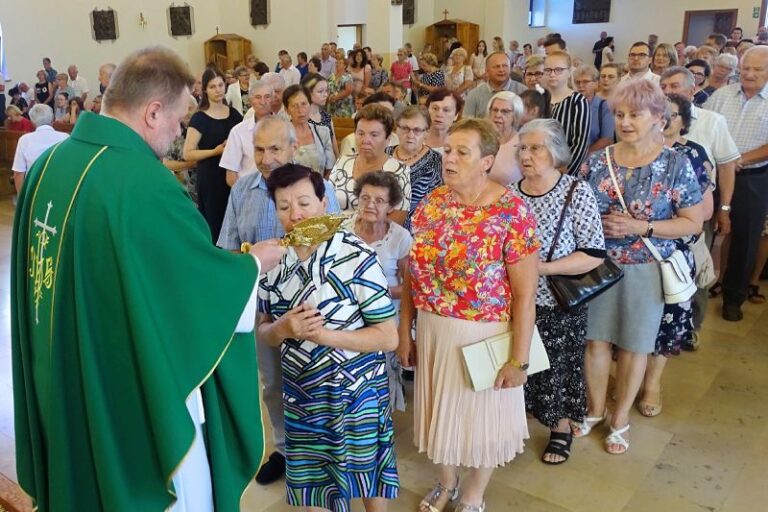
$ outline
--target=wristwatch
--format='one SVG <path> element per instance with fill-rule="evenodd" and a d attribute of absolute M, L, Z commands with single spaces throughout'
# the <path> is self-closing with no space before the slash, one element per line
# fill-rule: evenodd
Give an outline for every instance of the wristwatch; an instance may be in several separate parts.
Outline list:
<path fill-rule="evenodd" d="M 720 210 L 726 212 L 730 212 L 731 210 L 731 205 L 723 204 L 719 207 Z"/>
<path fill-rule="evenodd" d="M 527 362 L 523 363 L 519 361 L 512 357 L 508 362 L 508 364 L 510 364 L 517 368 L 518 368 L 524 371 L 527 371 L 529 367 L 529 363 Z"/>
<path fill-rule="evenodd" d="M 647 228 L 645 235 L 645 238 L 649 238 L 653 235 L 654 229 L 653 223 L 652 221 L 648 221 Z"/>

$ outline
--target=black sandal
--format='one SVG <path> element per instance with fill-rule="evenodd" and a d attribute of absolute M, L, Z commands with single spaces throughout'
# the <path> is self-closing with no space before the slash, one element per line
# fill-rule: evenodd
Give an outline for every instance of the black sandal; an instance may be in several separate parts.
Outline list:
<path fill-rule="evenodd" d="M 766 302 L 766 297 L 760 293 L 759 286 L 757 285 L 749 285 L 747 297 L 749 302 L 755 304 L 762 304 Z"/>
<path fill-rule="evenodd" d="M 552 431 L 550 435 L 550 439 L 541 459 L 545 464 L 554 465 L 558 465 L 567 461 L 570 455 L 570 450 L 573 438 L 572 433 L 568 433 Z M 555 462 L 549 461 L 544 458 L 548 454 L 553 454 L 563 457 L 563 460 Z"/>
<path fill-rule="evenodd" d="M 718 281 L 717 280 L 710 288 L 708 292 L 708 294 L 710 298 L 714 298 L 718 296 L 722 293 L 722 284 Z"/>

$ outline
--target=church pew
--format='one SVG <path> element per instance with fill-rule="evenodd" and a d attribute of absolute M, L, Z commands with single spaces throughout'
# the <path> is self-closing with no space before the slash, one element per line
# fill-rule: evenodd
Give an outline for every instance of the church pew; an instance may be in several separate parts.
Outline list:
<path fill-rule="evenodd" d="M 340 145 L 343 138 L 350 134 L 354 132 L 354 120 L 351 118 L 343 118 L 333 117 L 332 120 L 336 140 Z"/>

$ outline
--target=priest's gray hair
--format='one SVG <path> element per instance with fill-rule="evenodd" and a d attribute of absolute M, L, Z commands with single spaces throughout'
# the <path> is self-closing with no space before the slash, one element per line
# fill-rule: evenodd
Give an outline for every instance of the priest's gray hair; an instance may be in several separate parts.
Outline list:
<path fill-rule="evenodd" d="M 287 136 L 289 144 L 295 144 L 297 141 L 297 135 L 292 123 L 282 117 L 273 115 L 265 117 L 258 121 L 254 130 L 254 140 L 257 133 L 262 130 L 270 130 L 268 131 L 284 129 Z"/>
<path fill-rule="evenodd" d="M 104 94 L 102 111 L 110 113 L 117 111 L 131 112 L 153 101 L 158 101 L 166 106 L 177 105 L 179 101 L 186 101 L 185 89 L 190 89 L 195 81 L 186 63 L 172 50 L 158 45 L 137 50 L 126 57 L 113 73 L 110 83 Z"/>
<path fill-rule="evenodd" d="M 683 84 L 686 89 L 692 89 L 695 85 L 695 80 L 692 72 L 688 69 L 682 66 L 673 66 L 666 69 L 661 75 L 659 80 L 664 80 L 676 75 L 681 75 L 683 78 L 684 84 Z"/>
<path fill-rule="evenodd" d="M 51 125 L 53 122 L 54 116 L 52 108 L 45 104 L 35 104 L 29 111 L 29 117 L 31 122 L 37 127 L 44 125 Z"/>
<path fill-rule="evenodd" d="M 544 135 L 544 144 L 548 150 L 553 160 L 554 167 L 559 168 L 568 165 L 571 159 L 570 152 L 564 131 L 559 121 L 552 119 L 543 119 L 531 120 L 523 126 L 519 132 L 520 137 L 526 134 L 533 133 L 540 133 Z"/>

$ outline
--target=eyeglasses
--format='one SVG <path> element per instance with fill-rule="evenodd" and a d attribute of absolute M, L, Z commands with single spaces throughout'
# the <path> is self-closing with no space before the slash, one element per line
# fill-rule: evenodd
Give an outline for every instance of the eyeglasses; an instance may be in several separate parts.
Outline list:
<path fill-rule="evenodd" d="M 530 77 L 541 77 L 545 74 L 542 72 L 527 72 L 526 71 L 525 76 Z"/>
<path fill-rule="evenodd" d="M 505 116 L 511 115 L 514 111 L 511 109 L 504 109 L 494 107 L 490 109 L 490 113 L 493 114 L 501 114 Z"/>
<path fill-rule="evenodd" d="M 586 80 L 575 80 L 574 83 L 576 86 L 587 85 L 594 82 L 593 81 L 588 79 Z"/>
<path fill-rule="evenodd" d="M 705 77 L 705 74 L 700 72 L 692 72 L 693 76 L 698 77 Z"/>
<path fill-rule="evenodd" d="M 649 54 L 647 53 L 633 53 L 631 52 L 628 54 L 629 58 L 637 58 L 637 59 L 641 58 L 645 58 L 649 57 Z"/>
<path fill-rule="evenodd" d="M 519 145 L 517 150 L 521 153 L 530 151 L 532 153 L 539 153 L 546 150 L 546 146 L 538 144 L 534 144 L 530 145 Z"/>
<path fill-rule="evenodd" d="M 380 207 L 388 203 L 388 201 L 380 197 L 376 198 L 371 197 L 367 195 L 362 195 L 359 199 L 360 204 L 365 205 L 371 203 L 373 203 L 376 208 Z"/>
<path fill-rule="evenodd" d="M 423 128 L 414 127 L 410 127 L 399 125 L 398 124 L 397 129 L 407 134 L 408 133 L 412 133 L 417 136 L 422 134 L 426 132 L 427 130 Z"/>
<path fill-rule="evenodd" d="M 567 68 L 563 67 L 556 67 L 552 68 L 544 68 L 543 71 L 544 74 L 548 75 L 553 73 L 557 76 L 561 75 L 563 72 L 567 70 Z"/>

